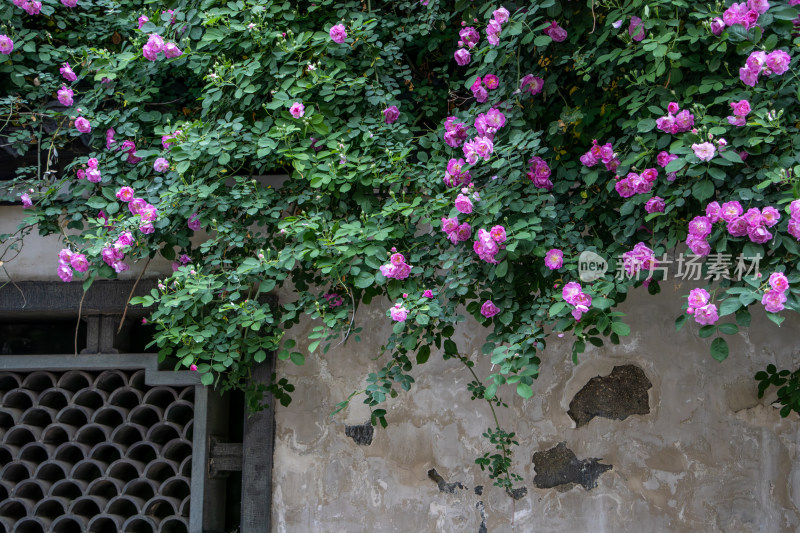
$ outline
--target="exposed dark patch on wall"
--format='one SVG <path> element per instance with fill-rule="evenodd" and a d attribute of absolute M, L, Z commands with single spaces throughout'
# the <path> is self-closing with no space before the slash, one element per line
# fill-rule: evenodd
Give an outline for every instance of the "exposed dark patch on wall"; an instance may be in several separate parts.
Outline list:
<path fill-rule="evenodd" d="M 615 366 L 609 375 L 604 377 L 598 376 L 591 379 L 575 396 L 571 402 L 568 414 L 576 423 L 578 428 L 585 425 L 593 418 L 597 416 L 612 419 L 622 420 L 631 415 L 637 414 L 642 415 L 650 412 L 647 390 L 653 386 L 642 369 L 634 365 Z"/>
<path fill-rule="evenodd" d="M 454 494 L 456 489 L 465 489 L 464 485 L 460 482 L 448 483 L 446 481 L 435 469 L 428 470 L 428 477 L 436 483 L 437 483 L 440 492 L 449 493 Z"/>
<path fill-rule="evenodd" d="M 597 479 L 604 472 L 613 468 L 609 465 L 599 463 L 600 459 L 594 458 L 578 460 L 573 451 L 566 447 L 565 441 L 548 450 L 534 453 L 532 458 L 536 473 L 534 480 L 535 486 L 539 488 L 557 488 L 562 491 L 570 490 L 574 484 L 579 484 L 587 490 L 591 490 L 597 486 Z"/>
<path fill-rule="evenodd" d="M 520 487 L 520 488 L 509 490 L 507 491 L 508 495 L 512 497 L 514 500 L 518 500 L 522 498 L 527 495 L 527 488 L 525 487 Z"/>
<path fill-rule="evenodd" d="M 483 491 L 483 485 L 477 485 L 474 489 L 475 494 L 478 495 L 482 495 Z"/>
<path fill-rule="evenodd" d="M 353 425 L 345 427 L 345 435 L 353 439 L 356 444 L 367 446 L 372 443 L 374 432 L 373 426 L 368 422 L 361 425 Z"/>
<path fill-rule="evenodd" d="M 481 523 L 479 527 L 478 533 L 486 533 L 488 532 L 486 524 L 486 518 L 485 507 L 483 501 L 477 501 L 476 506 L 480 514 L 481 518 Z M 477 486 L 476 489 L 477 491 Z"/>

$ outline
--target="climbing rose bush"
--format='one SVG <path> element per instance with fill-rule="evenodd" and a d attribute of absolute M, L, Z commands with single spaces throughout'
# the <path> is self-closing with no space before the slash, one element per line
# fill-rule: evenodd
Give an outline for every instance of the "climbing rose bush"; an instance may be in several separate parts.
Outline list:
<path fill-rule="evenodd" d="M 415 367 L 440 356 L 470 372 L 476 361 L 457 340 L 456 329 L 469 315 L 487 328 L 479 357 L 491 361 L 490 375 L 472 377 L 466 392 L 492 408 L 513 393 L 529 399 L 536 392 L 542 353 L 553 334 L 571 340 L 574 363 L 589 346 L 623 343 L 631 331 L 617 305 L 632 291 L 658 292 L 675 254 L 695 255 L 701 270 L 675 326 L 697 328 L 718 361 L 730 353 L 726 337 L 748 326 L 753 306 L 779 326 L 798 303 L 800 218 L 798 1 L 681 4 L 657 0 L 580 4 L 551 0 L 531 4 L 321 1 L 313 3 L 178 1 L 163 5 L 119 2 L 113 11 L 88 2 L 41 3 L 23 0 L 0 6 L 0 107 L 3 141 L 21 160 L 16 179 L 3 185 L 3 199 L 25 206 L 17 235 L 0 236 L 0 260 L 11 260 L 14 243 L 30 231 L 63 235 L 66 248 L 52 260 L 53 270 L 65 283 L 110 278 L 159 254 L 173 263 L 173 274 L 148 295 L 130 302 L 150 309 L 161 358 L 198 372 L 204 384 L 246 389 L 249 406 L 257 409 L 267 391 L 286 404 L 294 387 L 280 376 L 263 385 L 248 382 L 249 369 L 272 353 L 297 365 L 343 341 L 357 342 L 363 323 L 362 304 L 384 305 L 391 329 L 379 371 L 370 374 L 359 397 L 371 407 L 372 424 L 387 424 L 385 401 L 413 387 Z M 506 490 L 520 479 L 513 474 L 514 434 L 495 425 L 487 430 L 487 452 L 476 461 Z M 578 276 L 578 256 L 591 251 L 608 261 L 607 273 L 586 282 Z M 318 323 L 306 344 L 281 338 L 305 314 Z M 290 283 L 294 297 L 271 306 L 266 294 Z M 760 271 L 744 269 L 735 277 L 738 258 L 758 258 Z M 288 174 L 280 188 L 260 176 Z M 719 273 L 720 257 L 732 257 L 730 273 Z M 79 154 L 66 162 L 54 154 Z"/>

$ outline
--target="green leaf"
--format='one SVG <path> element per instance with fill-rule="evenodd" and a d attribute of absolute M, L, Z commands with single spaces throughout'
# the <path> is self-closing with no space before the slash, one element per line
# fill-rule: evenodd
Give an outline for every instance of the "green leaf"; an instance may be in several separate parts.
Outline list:
<path fill-rule="evenodd" d="M 212 384 L 214 380 L 214 376 L 210 373 L 206 373 L 201 376 L 201 383 L 206 386 L 208 386 Z"/>
<path fill-rule="evenodd" d="M 86 202 L 88 206 L 94 209 L 105 209 L 109 202 L 105 198 L 97 196 L 92 197 Z"/>
<path fill-rule="evenodd" d="M 499 385 L 496 383 L 491 383 L 486 389 L 484 395 L 485 399 L 493 399 L 495 396 Z"/>
<path fill-rule="evenodd" d="M 502 278 L 507 274 L 508 270 L 508 261 L 504 260 L 496 267 L 495 273 L 497 277 L 498 278 Z"/>
<path fill-rule="evenodd" d="M 725 300 L 720 304 L 719 311 L 719 315 L 720 317 L 729 315 L 735 312 L 742 307 L 741 302 L 738 297 L 733 297 Z"/>
<path fill-rule="evenodd" d="M 547 46 L 552 42 L 552 38 L 550 36 L 546 35 L 538 35 L 534 40 L 534 45 L 538 47 L 543 47 Z"/>
<path fill-rule="evenodd" d="M 743 163 L 743 162 L 737 151 L 730 150 L 726 150 L 721 153 L 723 158 L 734 163 Z"/>
<path fill-rule="evenodd" d="M 358 275 L 355 280 L 354 285 L 358 288 L 362 289 L 366 288 L 370 286 L 374 283 L 375 279 L 374 273 L 367 271 L 362 271 Z"/>
<path fill-rule="evenodd" d="M 298 366 L 302 366 L 305 362 L 305 358 L 303 354 L 299 352 L 291 352 L 290 354 L 290 358 L 293 363 Z M 319 343 L 319 341 L 315 342 Z"/>
<path fill-rule="evenodd" d="M 592 300 L 592 306 L 596 308 L 601 310 L 605 310 L 610 308 L 614 305 L 614 300 L 607 298 L 601 297 L 597 297 Z"/>
<path fill-rule="evenodd" d="M 629 336 L 631 331 L 630 326 L 622 322 L 617 321 L 611 323 L 611 328 L 613 332 L 620 336 Z"/>
<path fill-rule="evenodd" d="M 525 399 L 529 399 L 533 395 L 533 391 L 530 385 L 520 382 L 517 386 L 517 394 Z"/>
<path fill-rule="evenodd" d="M 698 333 L 700 338 L 707 338 L 714 334 L 717 330 L 717 325 L 706 325 L 701 327 Z"/>
<path fill-rule="evenodd" d="M 558 301 L 551 305 L 550 309 L 549 310 L 549 317 L 553 317 L 559 314 L 566 306 L 566 302 L 562 301 Z"/>
<path fill-rule="evenodd" d="M 672 172 L 676 172 L 682 169 L 686 164 L 685 158 L 679 157 L 668 164 L 665 168 L 665 172 L 669 173 Z"/>
<path fill-rule="evenodd" d="M 699 201 L 703 201 L 709 199 L 713 195 L 714 191 L 714 186 L 712 181 L 706 179 L 696 183 L 695 184 L 692 189 L 693 196 Z"/>
<path fill-rule="evenodd" d="M 321 342 L 321 340 L 316 340 L 309 344 L 309 345 L 308 349 L 309 353 L 313 353 L 318 347 Z"/>
<path fill-rule="evenodd" d="M 785 317 L 774 313 L 768 312 L 767 313 L 767 318 L 774 323 L 780 327 L 782 323 L 785 319 Z"/>
<path fill-rule="evenodd" d="M 647 118 L 640 121 L 637 126 L 638 132 L 642 133 L 651 131 L 655 128 L 656 124 L 656 120 L 651 118 Z"/>
<path fill-rule="evenodd" d="M 427 362 L 430 356 L 430 347 L 427 345 L 422 345 L 419 350 L 416 357 L 416 363 L 421 365 Z"/>
<path fill-rule="evenodd" d="M 689 314 L 681 314 L 675 321 L 675 323 L 676 331 L 680 331 L 680 330 L 686 322 L 688 318 Z"/>
<path fill-rule="evenodd" d="M 713 358 L 718 361 L 724 361 L 728 357 L 729 353 L 729 347 L 727 341 L 721 337 L 716 337 L 712 342 L 710 348 L 710 352 Z"/>
<path fill-rule="evenodd" d="M 736 314 L 735 318 L 738 325 L 744 327 L 749 327 L 751 322 L 751 315 L 747 309 L 740 309 Z"/>
<path fill-rule="evenodd" d="M 429 322 L 429 317 L 427 314 L 420 312 L 419 311 L 416 315 L 415 319 L 417 324 L 422 325 L 427 325 Z"/>
<path fill-rule="evenodd" d="M 716 167 L 709 167 L 708 171 L 709 175 L 714 178 L 720 180 L 724 180 L 727 176 L 724 170 L 721 169 Z"/>
<path fill-rule="evenodd" d="M 777 20 L 782 20 L 789 21 L 793 20 L 798 17 L 798 9 L 792 6 L 781 6 L 769 10 L 769 14 L 770 14 Z"/>
<path fill-rule="evenodd" d="M 723 323 L 718 326 L 718 330 L 722 333 L 732 335 L 738 333 L 739 329 L 735 324 L 731 323 Z"/>

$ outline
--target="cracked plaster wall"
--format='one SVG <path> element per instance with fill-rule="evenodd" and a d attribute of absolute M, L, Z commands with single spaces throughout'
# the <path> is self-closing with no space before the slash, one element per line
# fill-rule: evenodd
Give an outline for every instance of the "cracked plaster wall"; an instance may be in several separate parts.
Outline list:
<path fill-rule="evenodd" d="M 542 373 L 534 385 L 535 395 L 528 401 L 500 389 L 510 408 L 500 410 L 501 424 L 516 431 L 520 442 L 514 462 L 528 492 L 517 501 L 507 497 L 473 461 L 492 447 L 480 435 L 493 423 L 486 404 L 469 400 L 469 374 L 455 361 L 442 361 L 434 348 L 429 363 L 411 372 L 416 380 L 412 390 L 387 403 L 388 429 L 376 428 L 370 445 L 358 444 L 346 434 L 346 426 L 357 426 L 369 420 L 369 410 L 356 399 L 350 408 L 331 419 L 335 404 L 363 386 L 366 374 L 381 367 L 380 347 L 391 331 L 385 301 L 358 310 L 363 339 L 306 359 L 303 368 L 279 361 L 279 371 L 298 385 L 291 406 L 277 408 L 272 516 L 274 532 L 583 532 L 779 532 L 800 530 L 800 420 L 794 415 L 782 420 L 767 398 L 759 401 L 753 374 L 770 363 L 791 368 L 800 364 L 799 319 L 790 317 L 779 330 L 756 309 L 752 327 L 731 340 L 731 356 L 721 365 L 708 355 L 709 339 L 697 338 L 697 325 L 689 324 L 676 334 L 673 323 L 691 286 L 662 283 L 662 294 L 652 298 L 638 288 L 622 308 L 633 331 L 619 346 L 589 347 L 576 367 L 570 360 L 570 338 L 552 339 L 542 357 Z M 609 375 L 615 366 L 637 364 L 653 385 L 648 391 L 650 413 L 617 420 L 595 417 L 579 429 L 567 413 L 572 398 L 592 377 Z M 532 454 L 553 448 L 562 441 L 579 459 L 596 458 L 614 467 L 598 476 L 597 487 L 588 492 L 578 484 L 564 491 L 536 488 Z M 54 280 L 58 240 L 29 238 L 21 257 L 5 266 L 15 280 Z M 456 330 L 459 348 L 476 360 L 478 375 L 489 374 L 488 357 L 478 355 L 486 331 L 470 321 Z M 14 227 L 21 214 L 19 207 L 0 208 L 0 234 Z M 306 319 L 288 333 L 305 349 L 312 324 Z M 148 275 L 168 274 L 169 262 L 151 262 Z M 433 481 L 428 472 L 435 469 L 442 482 Z M 139 275 L 136 266 L 125 277 Z"/>
<path fill-rule="evenodd" d="M 442 361 L 434 349 L 429 363 L 411 372 L 416 381 L 411 391 L 387 402 L 388 429 L 376 428 L 371 446 L 359 446 L 345 435 L 345 426 L 361 424 L 370 418 L 368 409 L 356 400 L 349 409 L 331 419 L 327 414 L 352 391 L 364 387 L 366 374 L 381 367 L 380 347 L 391 331 L 391 322 L 385 315 L 388 301 L 359 310 L 358 322 L 366 326 L 361 343 L 349 342 L 322 355 L 308 358 L 305 367 L 278 364 L 299 385 L 292 405 L 278 409 L 273 502 L 274 532 L 480 532 L 578 532 L 764 532 L 797 531 L 800 527 L 800 467 L 795 466 L 800 448 L 800 420 L 794 415 L 782 420 L 767 398 L 759 400 L 753 375 L 770 363 L 791 367 L 800 363 L 799 322 L 794 316 L 778 329 L 755 309 L 753 326 L 737 337 L 728 337 L 732 354 L 721 365 L 708 354 L 710 339 L 699 339 L 695 323 L 675 333 L 674 320 L 690 287 L 663 283 L 661 295 L 651 297 L 638 288 L 623 306 L 633 333 L 618 346 L 590 347 L 576 366 L 572 365 L 569 338 L 553 339 L 542 356 L 542 372 L 528 401 L 500 389 L 510 408 L 500 411 L 501 423 L 516 431 L 520 444 L 513 464 L 525 479 L 526 495 L 515 501 L 507 496 L 473 462 L 491 447 L 481 435 L 492 422 L 486 403 L 470 401 L 466 388 L 470 375 L 455 361 Z M 567 413 L 573 397 L 592 377 L 609 375 L 615 366 L 630 364 L 640 367 L 653 385 L 648 391 L 650 413 L 617 420 L 595 417 L 579 429 Z M 589 491 L 581 487 L 537 489 L 532 454 L 553 448 L 562 441 L 579 459 L 596 458 L 614 467 L 598 476 L 597 487 Z M 479 355 L 485 330 L 469 321 L 457 330 L 458 347 L 476 360 L 479 376 L 490 373 L 488 357 Z M 303 346 L 313 324 L 305 321 L 288 333 Z M 441 482 L 428 477 L 433 468 Z"/>

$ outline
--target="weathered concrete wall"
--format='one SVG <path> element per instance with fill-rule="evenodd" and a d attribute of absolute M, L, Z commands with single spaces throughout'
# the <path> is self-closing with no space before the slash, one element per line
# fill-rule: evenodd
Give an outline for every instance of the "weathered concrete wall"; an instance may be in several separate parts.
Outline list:
<path fill-rule="evenodd" d="M 796 466 L 800 445 L 800 423 L 795 415 L 783 420 L 767 398 L 759 401 L 753 375 L 770 363 L 790 367 L 800 364 L 799 321 L 790 319 L 779 329 L 758 311 L 748 332 L 731 340 L 731 356 L 721 364 L 708 355 L 709 339 L 698 339 L 696 323 L 675 333 L 674 322 L 689 288 L 664 285 L 662 294 L 652 298 L 641 288 L 624 306 L 634 333 L 618 346 L 590 347 L 576 367 L 571 361 L 569 336 L 552 342 L 542 356 L 543 364 L 533 397 L 526 401 L 501 388 L 501 395 L 511 406 L 500 410 L 501 423 L 516 431 L 520 443 L 514 465 L 523 476 L 527 494 L 514 501 L 488 479 L 473 460 L 492 448 L 480 435 L 493 423 L 486 403 L 470 401 L 466 386 L 471 377 L 459 362 L 432 355 L 428 364 L 413 371 L 416 382 L 411 392 L 388 402 L 388 429 L 376 428 L 370 445 L 358 445 L 346 433 L 347 426 L 367 422 L 369 410 L 358 402 L 332 419 L 327 416 L 352 390 L 364 388 L 364 375 L 381 367 L 380 346 L 392 328 L 382 306 L 359 310 L 359 323 L 368 325 L 363 343 L 350 343 L 309 359 L 302 368 L 279 362 L 281 372 L 292 377 L 298 387 L 293 404 L 278 409 L 273 502 L 274 532 L 503 532 L 556 531 L 705 532 L 796 531 L 800 526 L 800 469 Z M 591 378 L 609 375 L 616 366 L 637 365 L 653 386 L 638 384 L 648 397 L 649 413 L 629 416 L 623 420 L 595 417 L 579 428 L 568 414 L 572 400 Z M 543 489 L 531 460 L 535 453 L 548 451 L 563 441 L 576 457 L 565 477 L 579 483 Z M 478 363 L 479 374 L 489 374 L 488 356 L 478 355 L 484 331 L 472 322 L 458 330 L 458 347 Z M 289 333 L 300 340 L 314 326 L 307 321 Z"/>
<path fill-rule="evenodd" d="M 457 361 L 443 361 L 434 351 L 428 364 L 413 371 L 416 382 L 412 390 L 387 403 L 389 428 L 376 428 L 371 436 L 361 425 L 369 419 L 369 410 L 357 398 L 347 411 L 329 418 L 335 404 L 363 386 L 365 375 L 383 365 L 380 347 L 391 331 L 391 320 L 384 315 L 387 302 L 358 310 L 358 322 L 365 327 L 363 342 L 336 347 L 324 355 L 309 356 L 303 368 L 279 361 L 279 371 L 298 385 L 291 406 L 278 409 L 274 474 L 273 531 L 295 533 L 318 532 L 601 532 L 796 531 L 800 526 L 800 420 L 794 415 L 782 420 L 767 398 L 758 401 L 754 373 L 770 363 L 791 368 L 800 364 L 799 321 L 793 317 L 779 329 L 757 311 L 751 328 L 731 341 L 731 356 L 720 365 L 708 355 L 709 339 L 697 338 L 697 325 L 689 324 L 676 334 L 673 322 L 690 287 L 663 285 L 662 295 L 650 297 L 640 288 L 625 305 L 633 332 L 620 346 L 590 347 L 576 367 L 570 360 L 570 338 L 554 339 L 542 355 L 542 373 L 535 385 L 535 396 L 526 401 L 501 388 L 500 394 L 511 406 L 499 411 L 502 425 L 517 432 L 516 469 L 525 479 L 526 494 L 515 501 L 498 489 L 473 461 L 492 448 L 480 434 L 493 424 L 486 402 L 470 401 L 466 386 L 471 377 Z M 29 240 L 21 257 L 6 265 L 14 280 L 54 280 L 58 239 L 36 239 Z M 485 331 L 471 321 L 458 330 L 458 347 L 476 361 L 479 376 L 490 373 L 488 358 L 479 354 Z M 607 389 L 621 384 L 633 399 L 622 405 L 641 413 L 620 419 L 577 415 L 621 393 Z M 17 208 L 1 208 L 0 234 L 14 227 L 21 213 Z M 287 334 L 304 347 L 313 324 L 306 320 Z M 169 273 L 169 262 L 150 264 L 149 276 Z M 616 371 L 612 380 L 589 381 L 630 364 L 642 370 Z M 581 426 L 570 416 L 571 404 L 582 389 L 584 398 L 571 407 Z M 139 275 L 136 266 L 127 276 Z"/>

